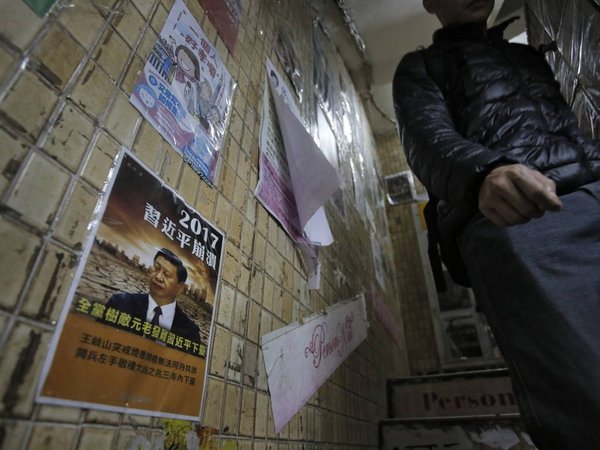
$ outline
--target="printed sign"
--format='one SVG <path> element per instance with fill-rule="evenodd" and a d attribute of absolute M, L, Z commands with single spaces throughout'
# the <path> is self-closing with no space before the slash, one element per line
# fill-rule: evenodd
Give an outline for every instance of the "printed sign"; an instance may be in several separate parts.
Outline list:
<path fill-rule="evenodd" d="M 199 0 L 209 18 L 216 28 L 220 36 L 230 53 L 233 53 L 236 45 L 243 7 L 242 0 Z"/>
<path fill-rule="evenodd" d="M 39 402 L 92 407 L 108 410 L 198 420 L 205 378 L 205 369 L 223 249 L 223 235 L 127 152 L 123 152 L 109 193 L 104 194 L 99 216 L 84 252 L 84 264 L 78 270 L 45 366 L 38 395 Z"/>
<path fill-rule="evenodd" d="M 320 281 L 320 266 L 318 260 L 318 246 L 330 245 L 334 240 L 322 205 L 339 189 L 340 180 L 337 171 L 329 161 L 305 128 L 293 95 L 271 62 L 267 59 L 266 68 L 269 87 L 265 84 L 260 139 L 260 170 L 256 193 L 257 198 L 282 226 L 300 248 L 308 275 L 310 289 L 318 288 Z"/>
<path fill-rule="evenodd" d="M 263 336 L 261 342 L 272 405 L 275 430 L 277 434 L 301 408 L 336 369 L 367 336 L 368 323 L 366 317 L 364 297 L 362 295 L 350 300 L 339 303 L 327 309 L 325 313 L 316 314 L 305 319 L 301 323 L 294 323 Z"/>
<path fill-rule="evenodd" d="M 463 449 L 532 450 L 536 449 L 524 427 L 518 420 L 510 419 L 481 419 L 469 418 L 469 420 L 439 420 L 423 422 L 413 421 L 400 421 L 388 420 L 380 422 L 380 449 L 385 450 L 430 450 Z"/>
<path fill-rule="evenodd" d="M 434 376 L 388 380 L 388 393 L 390 409 L 390 417 L 399 418 L 445 417 L 458 417 L 488 415 L 515 415 L 519 412 L 512 388 L 511 382 L 506 370 L 498 370 L 482 371 Z"/>
<path fill-rule="evenodd" d="M 234 88 L 234 82 L 215 49 L 181 0 L 176 0 L 172 9 L 138 80 L 130 101 L 155 128 L 183 157 L 195 171 L 210 183 L 215 183 L 223 137 L 229 119 Z"/>
<path fill-rule="evenodd" d="M 273 99 L 268 86 L 265 82 L 260 135 L 260 151 L 259 179 L 256 190 L 256 197 L 265 207 L 281 224 L 285 230 L 295 242 L 303 241 L 303 234 L 300 225 L 300 221 L 292 184 L 283 141 Z M 277 72 L 271 61 L 267 60 L 267 75 L 272 79 L 276 89 L 297 117 L 300 118 L 300 114 L 291 93 Z"/>

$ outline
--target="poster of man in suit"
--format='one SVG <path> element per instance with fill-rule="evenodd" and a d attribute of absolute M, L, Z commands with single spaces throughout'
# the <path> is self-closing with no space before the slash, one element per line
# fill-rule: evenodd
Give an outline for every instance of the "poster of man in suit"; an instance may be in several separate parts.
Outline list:
<path fill-rule="evenodd" d="M 72 288 L 45 366 L 37 400 L 43 403 L 74 405 L 171 417 L 198 417 L 201 410 L 206 364 L 222 256 L 223 234 L 152 173 L 129 152 L 124 151 L 109 187 L 97 210 L 97 217 L 91 228 L 89 240 L 83 251 L 82 266 L 77 270 Z"/>

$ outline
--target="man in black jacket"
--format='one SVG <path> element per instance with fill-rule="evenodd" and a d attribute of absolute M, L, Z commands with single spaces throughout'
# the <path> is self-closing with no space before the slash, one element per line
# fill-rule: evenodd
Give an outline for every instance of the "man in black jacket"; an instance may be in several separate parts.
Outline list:
<path fill-rule="evenodd" d="M 187 276 L 187 270 L 180 258 L 166 248 L 162 248 L 155 254 L 153 266 L 149 269 L 149 293 L 121 293 L 113 295 L 106 304 L 106 308 L 112 308 L 138 318 L 143 322 L 145 321 L 158 326 L 193 342 L 200 342 L 199 328 L 181 309 L 176 302 L 176 297 L 184 287 Z"/>
<path fill-rule="evenodd" d="M 600 449 L 600 185 L 600 144 L 583 136 L 541 53 L 528 46 L 508 43 L 501 36 L 506 24 L 488 30 L 485 24 L 494 6 L 493 0 L 423 0 L 426 11 L 436 14 L 442 23 L 429 48 L 406 55 L 397 68 L 393 83 L 395 109 L 401 138 L 410 166 L 439 204 L 437 210 L 439 231 L 446 254 L 459 247 L 477 300 L 488 319 L 509 368 L 522 417 L 536 445 L 541 449 Z M 460 272 L 460 266 L 449 271 Z"/>

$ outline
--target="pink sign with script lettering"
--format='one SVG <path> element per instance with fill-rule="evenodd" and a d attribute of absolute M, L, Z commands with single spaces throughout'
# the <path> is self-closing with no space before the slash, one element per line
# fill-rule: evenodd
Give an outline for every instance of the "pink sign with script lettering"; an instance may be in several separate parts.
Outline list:
<path fill-rule="evenodd" d="M 361 295 L 330 307 L 323 313 L 318 313 L 306 318 L 300 323 L 294 323 L 263 336 L 261 341 L 272 405 L 275 431 L 279 432 L 346 358 L 367 336 L 368 321 L 367 323 L 364 297 Z"/>

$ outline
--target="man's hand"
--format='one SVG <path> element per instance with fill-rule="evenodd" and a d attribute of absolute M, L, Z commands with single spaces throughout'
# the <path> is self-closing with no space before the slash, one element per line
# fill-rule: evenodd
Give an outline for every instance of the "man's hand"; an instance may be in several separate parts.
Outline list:
<path fill-rule="evenodd" d="M 554 182 L 537 171 L 520 164 L 513 164 L 497 167 L 490 172 L 484 180 L 479 191 L 479 208 L 482 214 L 495 224 L 502 227 L 525 223 L 534 218 L 539 218 L 547 211 L 557 211 L 562 208 L 562 204 L 555 191 L 556 187 Z"/>

